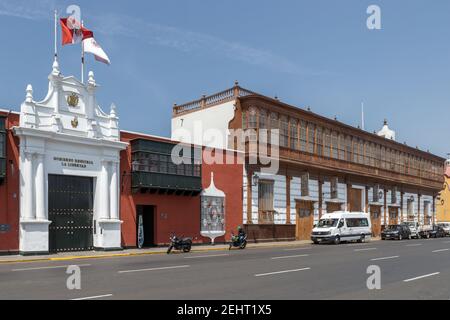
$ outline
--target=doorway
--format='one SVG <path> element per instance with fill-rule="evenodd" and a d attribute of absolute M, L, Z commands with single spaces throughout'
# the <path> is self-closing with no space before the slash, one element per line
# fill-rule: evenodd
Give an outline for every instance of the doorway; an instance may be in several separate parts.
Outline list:
<path fill-rule="evenodd" d="M 389 225 L 394 225 L 398 224 L 398 213 L 399 211 L 397 207 L 389 207 Z"/>
<path fill-rule="evenodd" d="M 348 194 L 348 208 L 350 212 L 361 212 L 363 211 L 362 200 L 362 189 L 350 188 L 349 187 Z"/>
<path fill-rule="evenodd" d="M 49 251 L 53 253 L 59 252 L 82 251 L 93 250 L 93 204 L 94 200 L 93 179 L 94 178 L 62 175 L 48 175 L 48 217 L 51 222 L 49 229 Z"/>
<path fill-rule="evenodd" d="M 155 246 L 155 211 L 156 211 L 154 206 L 144 205 L 138 205 L 136 208 L 136 243 L 138 248 L 146 248 Z"/>
<path fill-rule="evenodd" d="M 297 201 L 296 206 L 297 215 L 296 228 L 296 236 L 297 240 L 310 240 L 311 233 L 313 228 L 314 220 L 314 203 L 310 201 Z"/>
<path fill-rule="evenodd" d="M 370 205 L 370 211 L 372 230 L 372 236 L 375 237 L 379 237 L 381 234 L 381 207 L 379 206 Z"/>

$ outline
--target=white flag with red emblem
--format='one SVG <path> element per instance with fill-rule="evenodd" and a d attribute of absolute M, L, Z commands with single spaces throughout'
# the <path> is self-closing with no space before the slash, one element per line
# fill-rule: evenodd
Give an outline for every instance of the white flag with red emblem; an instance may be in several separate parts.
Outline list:
<path fill-rule="evenodd" d="M 84 51 L 93 54 L 96 60 L 104 63 L 108 65 L 112 64 L 111 63 L 109 58 L 102 48 L 100 46 L 93 37 L 85 39 L 84 38 L 83 43 Z"/>

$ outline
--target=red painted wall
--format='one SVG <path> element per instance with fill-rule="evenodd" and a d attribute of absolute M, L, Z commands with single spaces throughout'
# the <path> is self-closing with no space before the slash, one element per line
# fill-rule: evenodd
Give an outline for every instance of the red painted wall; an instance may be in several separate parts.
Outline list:
<path fill-rule="evenodd" d="M 159 245 L 166 245 L 169 240 L 169 233 L 174 232 L 180 236 L 189 236 L 194 238 L 194 243 L 210 243 L 210 239 L 202 237 L 200 233 L 200 196 L 192 197 L 170 195 L 144 194 L 131 194 L 131 147 L 121 152 L 121 157 L 122 188 L 121 193 L 121 219 L 124 221 L 122 225 L 122 243 L 124 247 L 136 247 L 136 205 L 148 205 L 155 206 L 155 243 Z M 238 225 L 242 225 L 242 186 L 243 166 L 237 163 L 237 155 L 232 155 L 235 159 L 234 164 L 219 164 L 209 165 L 202 163 L 202 184 L 204 189 L 210 186 L 210 175 L 213 170 L 216 187 L 220 189 L 226 193 L 226 229 L 228 233 L 232 230 L 236 230 Z M 121 141 L 128 142 L 134 139 L 141 138 L 152 140 L 170 142 L 170 140 L 132 133 L 121 132 Z M 224 237 L 216 239 L 216 244 L 230 239 L 228 234 Z"/>
<path fill-rule="evenodd" d="M 217 188 L 225 193 L 226 197 L 225 202 L 225 227 L 226 233 L 224 237 L 217 238 L 215 241 L 218 243 L 229 241 L 231 237 L 231 232 L 237 233 L 237 227 L 243 224 L 243 165 L 238 162 L 239 154 L 229 151 L 217 150 L 217 152 L 224 155 L 220 157 L 222 164 L 206 164 L 203 160 L 202 171 L 202 184 L 204 189 L 209 188 L 211 181 L 211 172 L 214 172 L 214 183 Z M 218 158 L 214 151 L 204 149 L 203 153 L 205 160 L 205 155 L 212 154 L 215 160 Z M 232 163 L 228 163 L 227 158 L 231 158 L 233 159 Z"/>
<path fill-rule="evenodd" d="M 167 245 L 170 232 L 181 235 L 194 237 L 194 243 L 209 243 L 210 239 L 200 236 L 200 196 L 192 197 L 169 195 L 131 194 L 131 147 L 121 152 L 121 188 L 120 203 L 121 217 L 123 221 L 122 230 L 122 246 L 127 247 L 136 247 L 136 205 L 148 205 L 155 206 L 155 242 L 159 245 Z M 19 139 L 15 137 L 10 129 L 15 126 L 19 125 L 19 114 L 9 114 L 6 122 L 7 134 L 7 176 L 5 182 L 0 187 L 0 224 L 8 224 L 12 227 L 8 233 L 0 233 L 0 253 L 19 252 L 19 190 Z M 203 163 L 202 168 L 202 185 L 205 190 L 210 184 L 210 174 L 214 172 L 215 186 L 226 193 L 226 228 L 227 234 L 223 237 L 216 239 L 216 243 L 228 241 L 230 237 L 230 231 L 235 231 L 238 225 L 242 225 L 242 184 L 243 166 L 237 163 L 237 155 L 233 154 L 235 161 L 231 164 L 214 164 L 210 165 Z M 171 141 L 166 139 L 131 133 L 121 132 L 121 140 L 125 142 L 138 138 L 162 141 Z"/>
<path fill-rule="evenodd" d="M 200 196 L 191 197 L 171 195 L 145 194 L 139 193 L 134 195 L 131 191 L 131 146 L 121 152 L 121 171 L 122 175 L 121 206 L 121 220 L 123 220 L 122 229 L 122 245 L 125 247 L 136 247 L 137 243 L 136 230 L 136 205 L 146 205 L 155 206 L 155 235 L 154 242 L 158 245 L 166 245 L 169 241 L 169 236 L 171 232 L 175 232 L 179 236 L 188 236 L 193 237 L 195 243 L 201 243 L 202 241 L 200 234 Z M 134 139 L 141 138 L 157 141 L 165 141 L 169 142 L 169 140 L 156 138 L 143 135 L 121 132 L 121 140 L 125 142 L 129 142 Z"/>
<path fill-rule="evenodd" d="M 19 125 L 19 114 L 9 114 L 0 112 L 0 115 L 7 116 L 6 123 L 5 123 L 7 131 L 6 140 L 6 151 L 7 155 L 6 164 L 6 179 L 2 185 L 0 185 L 0 224 L 7 224 L 11 227 L 9 232 L 3 233 L 0 232 L 0 254 L 5 253 L 14 253 L 19 251 L 19 200 L 20 196 L 19 191 L 19 139 L 13 135 L 11 128 Z"/>

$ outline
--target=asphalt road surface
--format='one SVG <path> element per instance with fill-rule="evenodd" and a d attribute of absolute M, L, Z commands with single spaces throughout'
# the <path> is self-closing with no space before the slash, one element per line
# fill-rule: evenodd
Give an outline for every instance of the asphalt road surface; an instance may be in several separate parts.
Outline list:
<path fill-rule="evenodd" d="M 375 241 L 363 244 L 311 245 L 198 253 L 162 255 L 152 255 L 103 259 L 84 259 L 80 260 L 6 264 L 0 265 L 0 300 L 30 299 L 50 300 L 80 299 L 91 300 L 114 299 L 168 299 L 172 300 L 213 299 L 251 300 L 258 299 L 407 299 L 450 299 L 450 237 L 439 239 L 392 241 Z M 69 265 L 79 265 L 81 272 L 81 290 L 68 290 L 66 282 L 69 276 L 66 272 Z M 372 275 L 367 273 L 368 266 L 379 266 L 381 273 L 381 290 L 368 290 L 367 279 Z"/>

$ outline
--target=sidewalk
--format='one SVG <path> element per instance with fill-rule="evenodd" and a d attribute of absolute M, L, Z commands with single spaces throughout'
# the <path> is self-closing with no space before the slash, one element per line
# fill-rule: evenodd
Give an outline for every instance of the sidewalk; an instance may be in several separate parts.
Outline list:
<path fill-rule="evenodd" d="M 18 255 L 4 256 L 0 256 L 0 264 L 13 263 L 41 262 L 50 261 L 64 261 L 80 259 L 94 259 L 109 258 L 133 256 L 138 256 L 160 254 L 166 254 L 167 250 L 167 247 L 157 247 L 159 248 L 141 249 L 128 249 L 120 251 L 106 252 L 93 251 L 79 252 L 71 252 L 48 255 L 36 256 L 22 256 Z M 307 245 L 311 244 L 311 241 L 307 240 L 303 240 L 301 241 L 265 242 L 266 243 L 249 243 L 247 246 L 248 249 L 284 247 Z M 192 252 L 198 252 L 221 251 L 228 250 L 229 246 L 228 244 L 221 244 L 217 245 L 205 245 L 193 246 L 191 253 Z"/>

